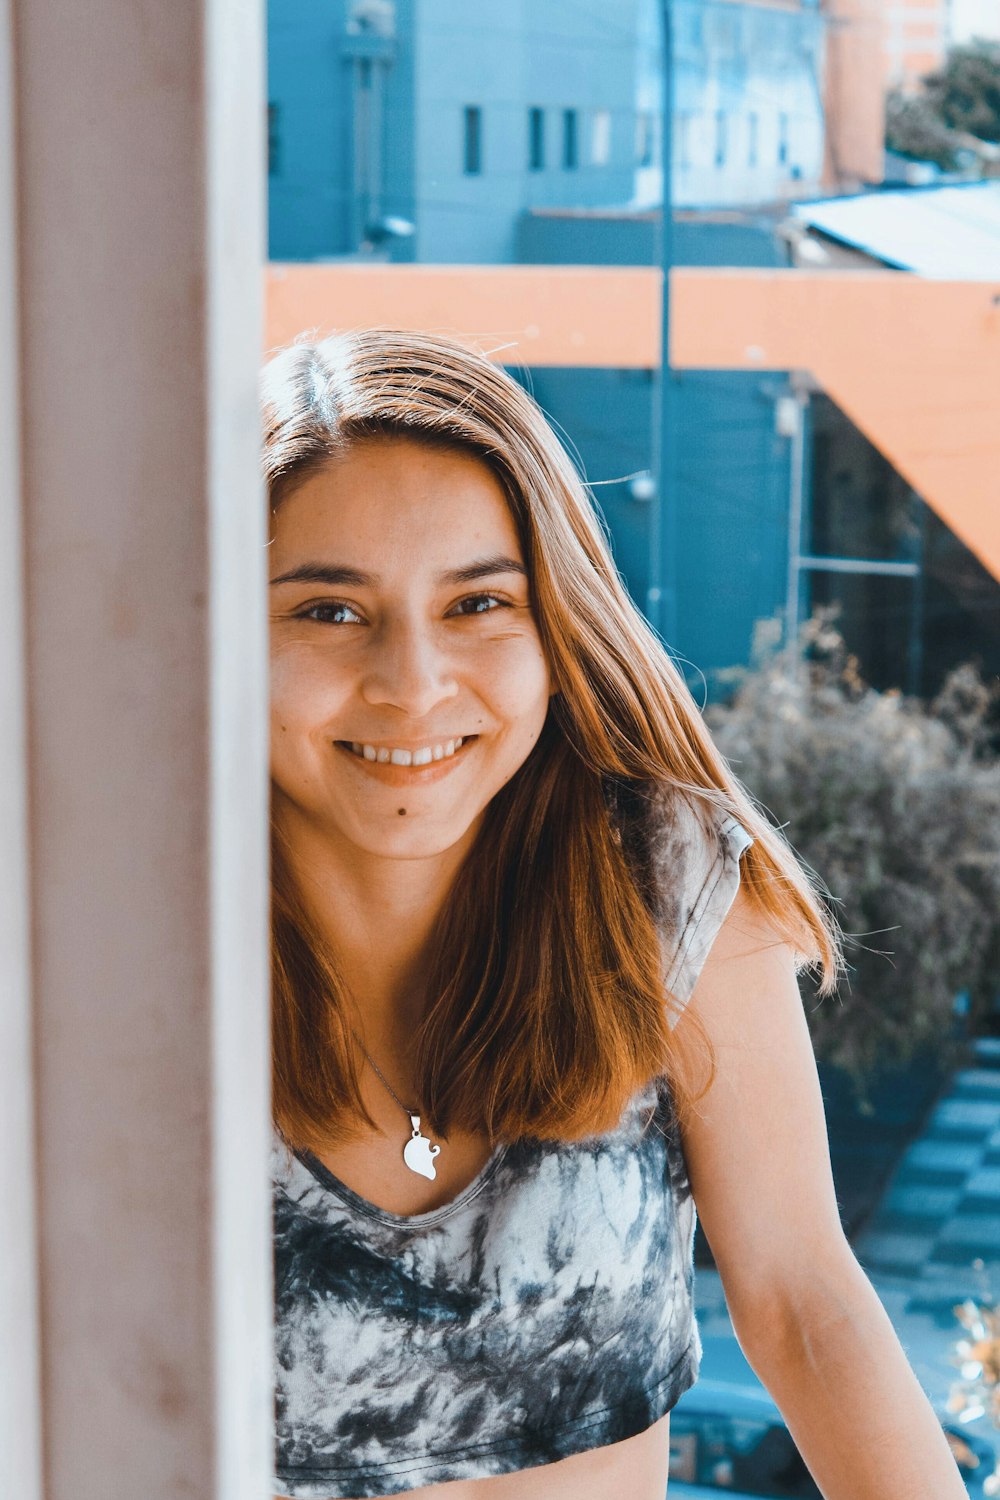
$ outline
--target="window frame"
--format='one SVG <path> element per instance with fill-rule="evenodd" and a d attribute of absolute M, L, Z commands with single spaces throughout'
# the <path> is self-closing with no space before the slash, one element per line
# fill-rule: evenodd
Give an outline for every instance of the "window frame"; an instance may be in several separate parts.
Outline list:
<path fill-rule="evenodd" d="M 463 109 L 463 129 L 462 146 L 463 176 L 480 176 L 483 172 L 483 114 L 482 107 L 478 105 L 465 105 Z"/>
<path fill-rule="evenodd" d="M 602 167 L 610 164 L 612 156 L 612 138 L 613 128 L 612 113 L 610 109 L 600 108 L 592 111 L 590 126 L 590 144 L 589 161 L 592 166 Z"/>
<path fill-rule="evenodd" d="M 579 110 L 575 107 L 565 107 L 562 111 L 562 166 L 564 170 L 571 171 L 577 170 L 579 166 Z"/>
<path fill-rule="evenodd" d="M 717 109 L 714 113 L 714 134 L 713 163 L 716 168 L 722 168 L 726 167 L 728 147 L 728 125 L 729 117 L 728 112 L 722 109 Z"/>
<path fill-rule="evenodd" d="M 528 113 L 528 170 L 534 173 L 546 170 L 546 109 L 542 106 L 529 106 Z"/>
<path fill-rule="evenodd" d="M 281 175 L 281 148 L 280 131 L 281 105 L 279 101 L 273 100 L 267 100 L 267 156 L 268 178 Z"/>

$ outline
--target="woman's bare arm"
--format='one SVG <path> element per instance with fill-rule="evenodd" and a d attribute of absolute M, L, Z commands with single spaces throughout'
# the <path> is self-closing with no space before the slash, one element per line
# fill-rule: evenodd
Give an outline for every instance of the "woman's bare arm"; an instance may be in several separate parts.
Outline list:
<path fill-rule="evenodd" d="M 842 1234 L 831 1171 L 822 1097 L 790 948 L 779 940 L 741 891 L 713 947 L 689 1005 L 704 1024 L 717 1055 L 718 1075 L 684 1132 L 684 1144 L 697 1208 L 720 1272 L 737 1338 L 750 1363 L 779 1406 L 804 1459 L 827 1500 L 966 1500 L 966 1491 L 941 1429 L 877 1296 Z"/>

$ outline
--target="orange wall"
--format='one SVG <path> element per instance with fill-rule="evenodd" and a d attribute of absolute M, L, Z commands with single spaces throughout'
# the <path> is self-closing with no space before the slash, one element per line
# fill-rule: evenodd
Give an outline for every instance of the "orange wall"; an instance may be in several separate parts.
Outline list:
<path fill-rule="evenodd" d="M 894 0 L 887 13 L 884 66 L 886 85 L 915 86 L 923 76 L 939 67 L 944 59 L 948 35 L 948 6 L 945 0 Z"/>
<path fill-rule="evenodd" d="M 886 20 L 884 0 L 829 0 L 824 88 L 826 126 L 824 172 L 824 185 L 829 191 L 852 190 L 861 185 L 882 182 L 884 166 L 886 64 L 885 57 Z"/>
<path fill-rule="evenodd" d="M 659 362 L 659 273 L 648 268 L 501 266 L 276 265 L 268 268 L 267 341 L 271 347 L 286 342 L 302 330 L 379 326 L 386 323 L 469 338 L 507 363 L 533 365 L 652 367 Z"/>
<path fill-rule="evenodd" d="M 779 272 L 681 271 L 671 339 L 678 367 L 806 369 L 995 576 L 1000 579 L 1000 298 L 990 283 L 932 281 L 892 271 Z"/>
<path fill-rule="evenodd" d="M 1000 283 L 932 281 L 893 271 L 713 270 L 686 268 L 673 272 L 672 360 L 676 368 L 807 370 L 996 577 L 1000 572 Z M 335 266 L 273 265 L 268 270 L 266 342 L 271 349 L 301 334 L 380 325 L 436 330 L 466 339 L 506 364 L 646 368 L 659 363 L 660 273 L 647 267 Z"/>

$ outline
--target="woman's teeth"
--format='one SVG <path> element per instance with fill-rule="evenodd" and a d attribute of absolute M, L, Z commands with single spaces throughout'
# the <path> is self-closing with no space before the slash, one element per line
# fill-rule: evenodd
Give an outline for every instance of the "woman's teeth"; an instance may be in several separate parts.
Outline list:
<path fill-rule="evenodd" d="M 462 745 L 467 737 L 460 737 L 437 744 L 425 746 L 413 751 L 386 747 L 376 747 L 367 743 L 351 742 L 349 746 L 352 753 L 369 761 L 404 766 L 419 766 L 451 757 Z"/>

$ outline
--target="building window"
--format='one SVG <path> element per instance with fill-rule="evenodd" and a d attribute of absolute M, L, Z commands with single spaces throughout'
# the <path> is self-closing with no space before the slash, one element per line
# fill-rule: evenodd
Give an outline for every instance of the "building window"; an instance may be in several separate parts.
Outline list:
<path fill-rule="evenodd" d="M 268 170 L 269 176 L 277 175 L 280 170 L 280 133 L 279 129 L 280 113 L 280 107 L 274 103 L 269 103 L 267 109 L 267 148 Z"/>
<path fill-rule="evenodd" d="M 534 107 L 529 109 L 529 169 L 533 171 L 543 170 L 545 166 L 545 112 L 543 108 Z"/>
<path fill-rule="evenodd" d="M 466 174 L 477 174 L 481 173 L 482 149 L 481 108 L 477 106 L 469 106 L 464 109 L 464 170 Z"/>
<path fill-rule="evenodd" d="M 738 13 L 733 13 L 733 8 L 727 5 L 713 8 L 708 18 L 709 44 L 719 57 L 731 58 L 738 52 L 740 17 Z"/>
<path fill-rule="evenodd" d="M 843 634 L 849 651 L 858 654 L 861 674 L 881 690 L 897 687 L 916 694 L 927 690 L 921 679 L 927 664 L 920 661 L 933 636 L 940 638 L 951 633 L 938 627 L 924 634 L 931 618 L 925 611 L 930 602 L 918 580 L 922 552 L 928 539 L 926 507 L 899 473 L 827 396 L 815 395 L 810 399 L 812 451 L 807 480 L 811 509 L 807 525 L 808 552 L 819 557 L 839 559 L 841 567 L 834 571 L 814 567 L 809 571 L 811 606 L 840 605 L 837 629 Z M 909 577 L 851 570 L 851 564 L 906 563 L 914 569 Z M 956 595 L 950 595 L 951 610 L 956 610 Z"/>
<path fill-rule="evenodd" d="M 647 111 L 643 111 L 637 116 L 636 125 L 636 159 L 639 167 L 648 167 L 654 164 L 655 157 L 656 119 L 654 113 Z"/>
<path fill-rule="evenodd" d="M 562 155 L 563 167 L 567 169 L 575 169 L 578 165 L 578 115 L 576 109 L 564 109 L 563 114 L 563 151 Z"/>
<path fill-rule="evenodd" d="M 611 153 L 611 115 L 609 110 L 598 110 L 593 113 L 591 125 L 591 149 L 590 158 L 592 165 L 601 166 L 609 164 Z"/>
<path fill-rule="evenodd" d="M 789 143 L 789 118 L 787 112 L 780 112 L 778 118 L 778 136 L 777 159 L 779 164 L 783 165 L 787 164 Z"/>
<path fill-rule="evenodd" d="M 759 130 L 759 118 L 757 112 L 751 112 L 748 117 L 748 166 L 753 167 L 758 166 Z"/>
<path fill-rule="evenodd" d="M 698 6 L 679 8 L 677 16 L 677 42 L 679 50 L 700 55 L 703 51 L 705 43 L 702 7 Z"/>
<path fill-rule="evenodd" d="M 683 171 L 689 170 L 691 166 L 691 139 L 692 117 L 690 112 L 684 111 L 677 113 L 675 117 L 675 139 L 674 146 L 676 163 L 679 169 Z"/>
<path fill-rule="evenodd" d="M 715 142 L 714 163 L 716 167 L 723 167 L 726 161 L 727 139 L 727 117 L 725 111 L 719 109 L 715 114 Z"/>

